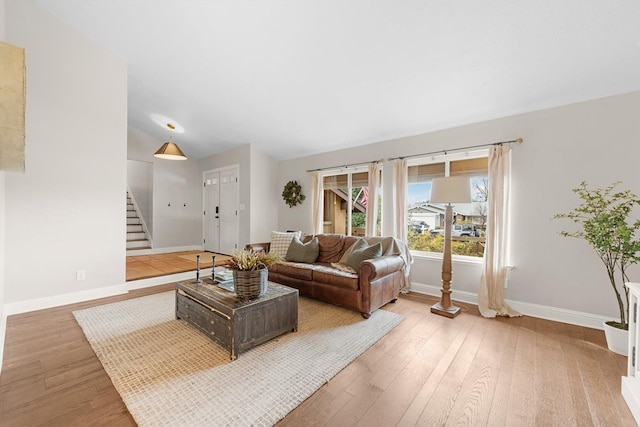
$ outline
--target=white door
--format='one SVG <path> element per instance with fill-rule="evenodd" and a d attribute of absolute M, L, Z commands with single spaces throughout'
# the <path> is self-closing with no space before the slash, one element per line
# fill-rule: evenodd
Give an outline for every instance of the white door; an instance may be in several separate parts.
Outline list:
<path fill-rule="evenodd" d="M 237 168 L 226 170 L 220 172 L 220 252 L 226 254 L 230 254 L 237 248 L 239 227 L 238 206 L 238 195 Z"/>
<path fill-rule="evenodd" d="M 203 246 L 205 250 L 219 253 L 220 233 L 219 209 L 220 189 L 220 172 L 214 172 L 212 173 L 206 173 L 204 177 L 204 242 Z"/>
<path fill-rule="evenodd" d="M 231 254 L 238 244 L 239 221 L 238 210 L 238 169 L 236 167 L 217 171 L 205 172 L 204 177 L 204 230 L 203 244 L 204 250 L 226 254 Z"/>

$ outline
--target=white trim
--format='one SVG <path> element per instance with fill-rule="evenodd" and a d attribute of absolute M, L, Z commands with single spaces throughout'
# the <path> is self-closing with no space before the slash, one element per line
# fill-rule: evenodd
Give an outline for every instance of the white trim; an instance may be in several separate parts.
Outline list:
<path fill-rule="evenodd" d="M 4 306 L 4 317 L 11 315 L 16 314 L 45 309 L 96 299 L 125 294 L 128 293 L 126 286 L 124 284 L 120 285 L 99 288 L 47 297 L 33 299 L 6 304 Z"/>
<path fill-rule="evenodd" d="M 4 345 L 6 333 L 6 325 L 7 319 L 6 310 L 3 305 L 0 309 L 1 312 L 0 317 L 0 374 L 2 369 L 4 349 Z"/>
<path fill-rule="evenodd" d="M 533 317 L 565 323 L 596 329 L 603 330 L 603 322 L 611 319 L 603 316 L 561 308 L 510 300 L 505 301 L 514 309 L 525 315 Z M 441 295 L 441 288 L 442 287 L 412 282 L 410 291 L 423 294 L 432 295 L 437 297 Z M 453 289 L 451 297 L 453 300 L 476 305 L 479 301 L 476 293 L 464 291 L 457 291 Z"/>
<path fill-rule="evenodd" d="M 335 168 L 329 169 L 324 169 L 319 171 L 319 177 L 323 178 L 327 176 L 333 176 L 345 174 L 350 174 L 357 173 L 368 172 L 368 163 L 363 165 L 353 166 L 343 166 Z"/>
<path fill-rule="evenodd" d="M 640 423 L 640 385 L 637 379 L 633 377 L 627 376 L 623 376 L 621 380 L 621 393 L 634 418 L 639 425 Z"/>
<path fill-rule="evenodd" d="M 126 285 L 127 290 L 140 289 L 184 280 L 195 279 L 195 270 L 191 271 L 162 276 L 155 277 L 131 281 L 127 282 Z M 211 275 L 211 268 L 200 269 L 200 276 L 202 279 Z"/>
<path fill-rule="evenodd" d="M 192 245 L 190 246 L 168 247 L 139 250 L 131 249 L 127 251 L 126 256 L 150 255 L 167 253 L 178 252 L 191 251 L 195 250 L 200 251 L 204 251 L 203 246 L 201 245 Z"/>
<path fill-rule="evenodd" d="M 448 162 L 457 160 L 489 157 L 489 148 L 481 148 L 468 151 L 458 151 L 450 153 L 446 153 L 433 155 L 428 155 L 407 159 L 407 167 L 428 164 L 440 163 L 444 162 L 447 163 L 446 168 L 446 176 L 448 176 L 449 170 Z"/>

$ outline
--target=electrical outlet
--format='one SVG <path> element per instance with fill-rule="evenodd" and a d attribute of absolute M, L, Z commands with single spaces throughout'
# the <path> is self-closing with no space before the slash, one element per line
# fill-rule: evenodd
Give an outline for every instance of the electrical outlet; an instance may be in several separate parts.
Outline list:
<path fill-rule="evenodd" d="M 76 280 L 85 280 L 86 278 L 86 271 L 84 270 L 78 270 L 76 273 Z"/>

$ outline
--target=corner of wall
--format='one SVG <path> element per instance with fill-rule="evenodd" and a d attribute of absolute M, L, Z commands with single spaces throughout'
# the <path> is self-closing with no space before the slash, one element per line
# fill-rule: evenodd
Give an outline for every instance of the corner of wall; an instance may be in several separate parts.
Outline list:
<path fill-rule="evenodd" d="M 2 369 L 5 335 L 6 333 L 6 313 L 4 301 L 5 279 L 5 199 L 5 173 L 0 171 L 0 374 Z M 2 0 L 0 0 L 0 7 L 2 7 Z"/>

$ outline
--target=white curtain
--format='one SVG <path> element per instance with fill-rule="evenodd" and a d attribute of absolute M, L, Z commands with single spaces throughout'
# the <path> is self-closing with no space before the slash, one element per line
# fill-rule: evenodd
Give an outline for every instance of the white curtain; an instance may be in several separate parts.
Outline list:
<path fill-rule="evenodd" d="M 379 162 L 369 164 L 368 169 L 368 190 L 366 213 L 365 236 L 376 236 L 377 232 L 376 228 L 378 207 L 378 189 L 380 185 L 380 170 L 381 168 Z"/>
<path fill-rule="evenodd" d="M 394 196 L 395 200 L 394 207 L 394 237 L 404 242 L 407 242 L 407 200 L 406 196 L 408 180 L 408 172 L 406 159 L 397 159 L 394 164 Z"/>
<path fill-rule="evenodd" d="M 311 173 L 312 197 L 312 209 L 313 231 L 314 234 L 323 234 L 323 191 L 322 178 L 319 171 L 315 171 Z"/>
<path fill-rule="evenodd" d="M 513 317 L 522 315 L 505 304 L 504 298 L 504 288 L 507 272 L 509 233 L 510 176 L 510 145 L 496 145 L 491 147 L 489 159 L 489 187 L 487 207 L 487 220 L 485 252 L 483 258 L 483 265 L 478 296 L 478 305 L 480 313 L 485 317 L 508 316 Z"/>

